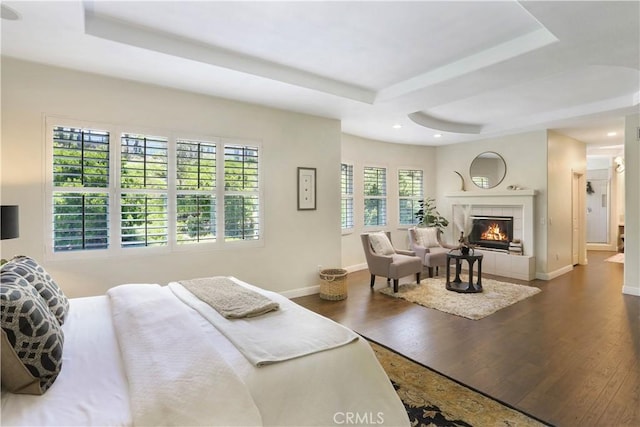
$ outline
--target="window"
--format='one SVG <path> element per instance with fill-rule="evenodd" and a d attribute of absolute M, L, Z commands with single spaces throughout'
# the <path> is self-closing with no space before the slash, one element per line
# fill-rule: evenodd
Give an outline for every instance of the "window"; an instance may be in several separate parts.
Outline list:
<path fill-rule="evenodd" d="M 216 199 L 216 147 L 215 143 L 182 140 L 178 140 L 176 150 L 176 176 L 177 204 L 176 239 L 179 244 L 209 241 L 216 241 L 216 210 L 217 206 Z"/>
<path fill-rule="evenodd" d="M 224 199 L 225 241 L 242 240 L 258 240 L 260 230 L 259 218 L 258 169 L 258 147 L 227 145 L 225 149 L 224 166 Z"/>
<path fill-rule="evenodd" d="M 364 226 L 382 226 L 386 225 L 386 169 L 375 167 L 364 167 Z"/>
<path fill-rule="evenodd" d="M 133 134 L 123 134 L 121 138 L 121 189 L 120 200 L 121 216 L 120 220 L 121 240 L 121 247 L 160 246 L 168 244 L 168 193 L 168 138 Z"/>
<path fill-rule="evenodd" d="M 53 159 L 52 224 L 54 252 L 109 248 L 109 190 L 110 134 L 105 131 L 60 126 L 53 129 Z"/>
<path fill-rule="evenodd" d="M 419 200 L 423 198 L 423 170 L 398 170 L 399 202 L 399 225 L 414 225 L 417 221 L 415 215 L 419 208 Z"/>
<path fill-rule="evenodd" d="M 342 163 L 341 167 L 341 226 L 342 230 L 352 229 L 354 226 L 353 203 L 353 165 L 346 164 Z"/>
<path fill-rule="evenodd" d="M 150 247 L 173 248 L 208 242 L 218 246 L 231 241 L 257 241 L 261 239 L 261 194 L 259 172 L 259 147 L 255 145 L 223 144 L 214 142 L 117 131 L 114 125 L 99 129 L 56 125 L 47 127 L 52 143 L 50 153 L 52 184 L 47 187 L 50 200 L 52 246 L 50 252 L 57 253 L 99 249 L 113 251 Z M 121 144 L 111 144 L 113 134 L 118 135 Z M 218 238 L 219 231 L 224 234 L 224 239 Z"/>

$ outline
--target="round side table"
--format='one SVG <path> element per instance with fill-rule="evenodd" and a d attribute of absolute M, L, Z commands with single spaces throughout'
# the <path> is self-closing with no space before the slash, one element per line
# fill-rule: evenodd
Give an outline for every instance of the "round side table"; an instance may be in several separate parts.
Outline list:
<path fill-rule="evenodd" d="M 457 251 L 447 253 L 446 278 L 446 289 L 452 291 L 462 293 L 478 293 L 483 291 L 481 280 L 483 254 L 473 255 L 469 254 L 465 255 Z M 468 282 L 463 282 L 460 277 L 463 260 L 467 260 L 469 276 Z M 455 260 L 455 277 L 453 281 L 450 280 L 450 268 L 451 260 Z M 478 262 L 478 274 L 476 283 L 474 283 L 474 275 L 473 266 L 476 261 Z"/>

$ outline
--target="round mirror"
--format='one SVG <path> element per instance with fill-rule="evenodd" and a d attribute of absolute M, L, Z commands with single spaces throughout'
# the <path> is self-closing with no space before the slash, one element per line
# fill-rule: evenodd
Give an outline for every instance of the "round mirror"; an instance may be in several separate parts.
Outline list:
<path fill-rule="evenodd" d="M 494 152 L 483 152 L 477 156 L 472 162 L 470 168 L 470 174 L 472 182 L 478 187 L 485 189 L 495 188 L 504 178 L 506 174 L 506 164 L 503 158 L 498 154 Z"/>

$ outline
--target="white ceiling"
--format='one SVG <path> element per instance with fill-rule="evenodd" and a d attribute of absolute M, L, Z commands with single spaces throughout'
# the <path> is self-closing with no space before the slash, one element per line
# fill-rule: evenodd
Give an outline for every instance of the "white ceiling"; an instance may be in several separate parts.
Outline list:
<path fill-rule="evenodd" d="M 345 133 L 391 142 L 431 145 L 447 144 L 548 127 L 594 145 L 608 146 L 623 144 L 624 115 L 640 111 L 640 1 L 532 2 L 499 1 L 325 2 L 101 1 L 30 2 L 2 1 L 20 16 L 19 20 L 2 20 L 2 55 L 339 119 Z"/>

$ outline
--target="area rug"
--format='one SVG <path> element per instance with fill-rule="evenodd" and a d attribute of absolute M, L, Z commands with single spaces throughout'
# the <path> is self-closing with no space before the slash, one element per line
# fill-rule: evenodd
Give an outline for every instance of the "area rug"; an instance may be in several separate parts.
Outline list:
<path fill-rule="evenodd" d="M 430 308 L 474 320 L 479 320 L 499 310 L 540 292 L 540 288 L 498 281 L 487 278 L 482 279 L 483 292 L 472 294 L 459 293 L 446 290 L 444 278 L 428 278 L 421 280 L 420 284 L 408 284 L 400 285 L 398 293 L 394 293 L 392 287 L 383 288 L 380 292 L 391 297 L 400 298 Z"/>
<path fill-rule="evenodd" d="M 412 426 L 445 426 L 449 427 L 490 426 L 547 426 L 542 422 L 536 419 L 456 382 L 422 365 L 372 341 L 369 341 L 378 359 L 391 381 L 406 409 Z"/>
<path fill-rule="evenodd" d="M 625 264 L 624 263 L 625 258 L 624 253 L 618 253 L 604 260 L 608 262 L 621 263 Z"/>

